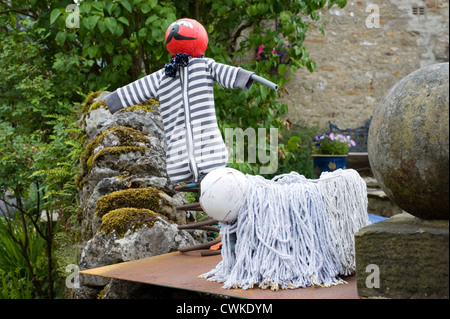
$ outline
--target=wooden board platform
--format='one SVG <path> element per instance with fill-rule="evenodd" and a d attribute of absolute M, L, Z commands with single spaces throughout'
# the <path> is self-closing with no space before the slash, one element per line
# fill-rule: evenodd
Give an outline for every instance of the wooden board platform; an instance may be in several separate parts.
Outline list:
<path fill-rule="evenodd" d="M 341 278 L 348 283 L 326 288 L 305 288 L 281 290 L 277 291 L 265 290 L 257 288 L 245 290 L 239 289 L 223 289 L 221 283 L 213 282 L 198 277 L 198 276 L 211 270 L 221 261 L 221 255 L 202 257 L 199 250 L 184 253 L 176 252 L 102 267 L 80 271 L 82 275 L 91 275 L 142 283 L 187 290 L 222 295 L 239 298 L 260 299 L 359 299 L 356 286 L 356 275 Z"/>

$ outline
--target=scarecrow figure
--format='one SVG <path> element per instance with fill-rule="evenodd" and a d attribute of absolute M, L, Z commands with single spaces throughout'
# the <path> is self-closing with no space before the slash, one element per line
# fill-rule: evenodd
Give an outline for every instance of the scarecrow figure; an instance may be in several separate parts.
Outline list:
<path fill-rule="evenodd" d="M 116 90 L 105 98 L 108 109 L 112 114 L 123 108 L 129 107 L 143 102 L 151 98 L 159 99 L 167 149 L 166 158 L 167 172 L 172 182 L 197 182 L 209 172 L 215 169 L 225 167 L 228 162 L 228 153 L 217 124 L 213 93 L 213 80 L 225 88 L 249 90 L 254 80 L 277 90 L 276 85 L 244 69 L 219 63 L 203 56 L 208 44 L 208 36 L 203 26 L 195 20 L 185 18 L 176 21 L 170 25 L 166 32 L 165 39 L 166 46 L 172 57 L 169 63 L 163 68 L 138 80 Z"/>

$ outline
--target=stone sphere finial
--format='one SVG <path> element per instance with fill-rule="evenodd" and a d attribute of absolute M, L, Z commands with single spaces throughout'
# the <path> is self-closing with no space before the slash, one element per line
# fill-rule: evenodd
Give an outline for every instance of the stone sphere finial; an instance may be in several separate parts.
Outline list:
<path fill-rule="evenodd" d="M 373 172 L 381 187 L 388 197 L 401 208 L 407 212 L 422 219 L 449 219 L 449 63 L 442 63 L 428 66 L 415 71 L 405 77 L 393 86 L 383 98 L 374 112 L 369 131 L 368 142 L 368 151 L 369 161 Z"/>

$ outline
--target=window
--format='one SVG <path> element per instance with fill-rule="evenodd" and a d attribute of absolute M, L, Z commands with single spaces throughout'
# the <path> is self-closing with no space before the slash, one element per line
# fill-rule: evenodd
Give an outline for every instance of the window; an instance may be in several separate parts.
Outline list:
<path fill-rule="evenodd" d="M 414 6 L 413 5 L 412 10 L 413 15 L 418 16 L 424 16 L 425 14 L 425 7 L 421 6 Z"/>

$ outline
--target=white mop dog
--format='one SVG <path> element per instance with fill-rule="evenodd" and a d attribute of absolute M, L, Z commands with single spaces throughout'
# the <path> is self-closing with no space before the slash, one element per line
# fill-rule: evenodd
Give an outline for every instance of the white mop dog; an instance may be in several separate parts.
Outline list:
<path fill-rule="evenodd" d="M 258 176 L 246 175 L 244 186 L 242 176 L 236 179 L 241 185 L 215 183 L 222 194 L 235 193 L 235 201 L 229 196 L 227 203 L 223 203 L 223 215 L 210 216 L 220 220 L 222 216 L 228 215 L 227 222 L 221 222 L 222 250 L 222 261 L 211 271 L 200 276 L 209 280 L 224 283 L 223 288 L 237 288 L 248 289 L 256 285 L 264 289 L 269 288 L 273 290 L 314 286 L 331 286 L 345 282 L 338 277 L 349 275 L 355 270 L 354 234 L 361 228 L 369 224 L 367 209 L 367 191 L 365 182 L 355 170 L 347 169 L 321 174 L 320 179 L 310 180 L 295 172 L 278 176 L 271 180 Z M 209 195 L 215 189 L 212 182 L 206 176 L 202 183 L 202 195 L 210 188 Z M 218 180 L 217 175 L 229 176 L 231 168 L 224 168 L 222 172 L 215 172 L 213 182 Z M 243 196 L 239 210 L 236 212 L 236 203 Z M 206 205 L 207 197 L 203 196 L 199 201 Z M 235 210 L 234 214 L 230 217 L 228 206 Z M 233 170 L 238 175 L 243 173 Z"/>

